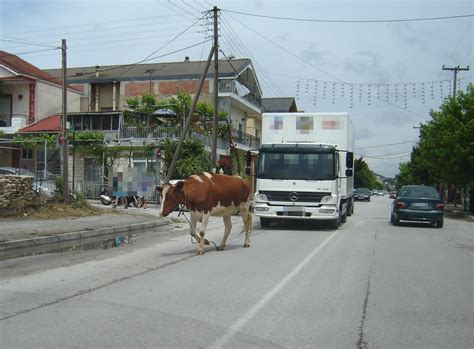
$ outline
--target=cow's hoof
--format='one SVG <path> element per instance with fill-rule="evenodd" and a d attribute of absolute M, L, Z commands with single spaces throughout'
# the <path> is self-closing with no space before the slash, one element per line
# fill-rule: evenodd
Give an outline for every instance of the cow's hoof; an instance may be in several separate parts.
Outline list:
<path fill-rule="evenodd" d="M 226 248 L 224 247 L 219 246 L 218 248 L 217 246 L 217 251 L 222 251 Z"/>
<path fill-rule="evenodd" d="M 242 246 L 245 248 L 249 248 L 250 246 L 250 244 L 246 243 Z"/>
<path fill-rule="evenodd" d="M 204 255 L 205 252 L 203 251 L 198 251 L 197 255 Z"/>
<path fill-rule="evenodd" d="M 209 245 L 210 244 L 208 240 L 206 239 L 204 239 L 204 245 Z"/>

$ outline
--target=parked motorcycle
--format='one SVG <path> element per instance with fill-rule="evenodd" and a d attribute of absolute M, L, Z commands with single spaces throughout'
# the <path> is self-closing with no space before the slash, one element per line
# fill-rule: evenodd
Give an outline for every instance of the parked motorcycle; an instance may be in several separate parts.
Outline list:
<path fill-rule="evenodd" d="M 99 196 L 100 200 L 103 205 L 110 205 L 111 203 L 115 203 L 116 199 L 116 196 L 112 195 L 112 191 L 108 185 L 104 185 L 104 186 Z M 142 201 L 138 195 L 133 196 L 133 195 L 126 197 L 127 204 L 126 208 L 131 207 L 131 204 L 132 205 L 137 208 L 143 206 L 143 205 Z M 119 197 L 118 204 L 119 205 L 125 204 L 125 202 L 123 202 L 123 197 Z"/>

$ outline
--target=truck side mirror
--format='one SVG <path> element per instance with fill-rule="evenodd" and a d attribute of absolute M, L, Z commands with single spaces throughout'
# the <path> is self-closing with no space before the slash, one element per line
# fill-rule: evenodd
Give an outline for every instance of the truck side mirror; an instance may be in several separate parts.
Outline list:
<path fill-rule="evenodd" d="M 351 169 L 346 169 L 345 173 L 347 177 L 349 177 L 353 176 L 353 170 Z"/>
<path fill-rule="evenodd" d="M 346 168 L 352 169 L 353 168 L 353 164 L 354 156 L 353 152 L 347 152 L 346 157 Z"/>

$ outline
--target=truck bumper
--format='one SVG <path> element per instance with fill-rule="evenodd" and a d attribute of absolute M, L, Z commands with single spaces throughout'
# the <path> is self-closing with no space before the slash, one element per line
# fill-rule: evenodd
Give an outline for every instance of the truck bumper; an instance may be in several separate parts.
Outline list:
<path fill-rule="evenodd" d="M 302 219 L 325 220 L 333 220 L 338 218 L 339 213 L 335 205 L 322 205 L 319 207 L 295 206 L 291 206 L 269 205 L 265 203 L 256 202 L 254 206 L 254 212 L 256 216 L 264 218 L 285 220 L 290 219 Z"/>

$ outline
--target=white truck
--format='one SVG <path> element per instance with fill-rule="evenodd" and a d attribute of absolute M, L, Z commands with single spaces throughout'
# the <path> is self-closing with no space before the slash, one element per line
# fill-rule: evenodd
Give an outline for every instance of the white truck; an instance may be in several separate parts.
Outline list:
<path fill-rule="evenodd" d="M 262 113 L 262 133 L 258 167 L 256 175 L 256 190 L 254 198 L 254 212 L 260 219 L 261 227 L 267 227 L 274 221 L 291 219 L 324 220 L 329 222 L 331 228 L 336 229 L 353 213 L 353 160 L 354 130 L 353 125 L 347 113 Z"/>

